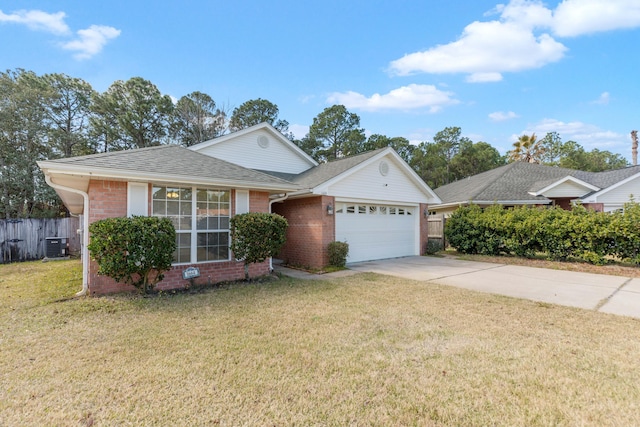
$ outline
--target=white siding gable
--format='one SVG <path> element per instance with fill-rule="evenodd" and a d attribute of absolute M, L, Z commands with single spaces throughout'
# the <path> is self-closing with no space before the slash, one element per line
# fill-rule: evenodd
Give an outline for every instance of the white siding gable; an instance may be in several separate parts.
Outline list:
<path fill-rule="evenodd" d="M 297 174 L 305 171 L 313 166 L 287 143 L 263 128 L 234 137 L 226 138 L 220 142 L 211 144 L 197 151 L 247 168 Z"/>
<path fill-rule="evenodd" d="M 568 180 L 560 184 L 551 188 L 547 191 L 541 194 L 547 198 L 580 197 L 593 191 L 580 184 L 570 180 Z"/>
<path fill-rule="evenodd" d="M 404 168 L 397 164 L 393 156 L 387 155 L 370 163 L 362 168 L 342 179 L 324 188 L 316 189 L 321 192 L 325 191 L 329 195 L 339 198 L 370 200 L 393 203 L 408 203 L 413 204 L 429 202 L 429 197 L 410 178 Z M 386 170 L 386 176 L 381 172 Z M 383 162 L 388 166 L 381 166 Z"/>
<path fill-rule="evenodd" d="M 588 197 L 584 199 L 589 202 L 593 199 L 594 202 L 608 204 L 622 205 L 630 201 L 632 196 L 635 202 L 640 202 L 640 177 L 636 177 L 636 178 L 624 184 L 605 192 L 601 195 L 595 194 L 594 197 Z"/>

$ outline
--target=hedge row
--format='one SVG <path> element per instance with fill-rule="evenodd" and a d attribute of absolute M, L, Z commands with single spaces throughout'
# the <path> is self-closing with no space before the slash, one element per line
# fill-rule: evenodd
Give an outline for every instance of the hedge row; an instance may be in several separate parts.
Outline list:
<path fill-rule="evenodd" d="M 601 264 L 614 259 L 640 264 L 640 205 L 636 203 L 627 203 L 623 212 L 607 213 L 592 211 L 578 205 L 570 211 L 557 208 L 522 207 L 508 210 L 497 204 L 483 210 L 475 204 L 457 209 L 447 221 L 445 227 L 445 235 L 450 245 L 460 252 L 471 254 L 500 255 L 513 255 L 527 257 L 543 254 L 549 259 L 560 260 L 575 258 L 594 264 Z"/>

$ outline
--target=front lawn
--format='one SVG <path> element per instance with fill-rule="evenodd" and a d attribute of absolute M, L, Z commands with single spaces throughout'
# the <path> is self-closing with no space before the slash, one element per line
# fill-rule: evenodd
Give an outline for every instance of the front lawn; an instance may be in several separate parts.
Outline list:
<path fill-rule="evenodd" d="M 63 299 L 81 288 L 81 267 L 78 261 L 0 265 L 0 425 L 94 425 L 381 425 L 640 425 L 640 320 L 486 294 L 367 273 L 329 281 L 280 280 L 258 284 L 236 284 L 195 293 L 145 297 L 121 295 L 98 298 Z"/>

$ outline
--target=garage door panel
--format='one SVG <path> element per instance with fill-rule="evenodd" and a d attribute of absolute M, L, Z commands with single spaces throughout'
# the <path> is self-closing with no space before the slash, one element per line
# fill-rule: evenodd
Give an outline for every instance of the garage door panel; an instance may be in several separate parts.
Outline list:
<path fill-rule="evenodd" d="M 414 212 L 414 208 L 405 206 L 366 205 L 351 203 L 341 203 L 336 213 L 336 240 L 345 241 L 349 244 L 349 253 L 348 262 L 354 262 L 411 255 L 415 255 L 416 223 Z"/>

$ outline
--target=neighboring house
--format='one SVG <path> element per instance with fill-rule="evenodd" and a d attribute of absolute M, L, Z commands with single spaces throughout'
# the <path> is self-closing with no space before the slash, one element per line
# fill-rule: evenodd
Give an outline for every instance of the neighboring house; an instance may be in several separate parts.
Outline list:
<path fill-rule="evenodd" d="M 570 209 L 572 203 L 576 202 L 594 210 L 607 212 L 619 209 L 633 198 L 640 196 L 640 165 L 616 170 L 600 172 L 589 172 L 522 162 L 515 162 L 442 186 L 434 190 L 441 200 L 440 204 L 434 204 L 429 207 L 431 214 L 449 214 L 459 207 L 472 203 L 483 207 L 494 204 L 499 204 L 509 207 L 524 205 L 557 205 L 565 209 Z"/>
<path fill-rule="evenodd" d="M 264 123 L 187 148 L 169 145 L 39 162 L 47 181 L 56 191 L 72 214 L 83 214 L 83 292 L 98 294 L 134 289 L 103 276 L 97 276 L 97 264 L 89 259 L 87 249 L 89 224 L 102 218 L 132 215 L 150 215 L 170 218 L 176 227 L 178 248 L 174 256 L 175 264 L 158 285 L 159 289 L 180 288 L 188 283 L 182 279 L 182 271 L 191 266 L 199 267 L 202 282 L 216 282 L 244 278 L 243 263 L 236 261 L 229 249 L 229 221 L 233 215 L 249 212 L 276 212 L 288 219 L 287 242 L 280 255 L 284 261 L 293 265 L 320 268 L 328 264 L 327 244 L 333 241 L 346 241 L 350 245 L 349 262 L 422 254 L 426 244 L 428 204 L 441 202 L 437 196 L 390 147 L 320 165 L 270 125 Z M 271 265 L 267 262 L 251 265 L 251 275 L 268 274 Z"/>

